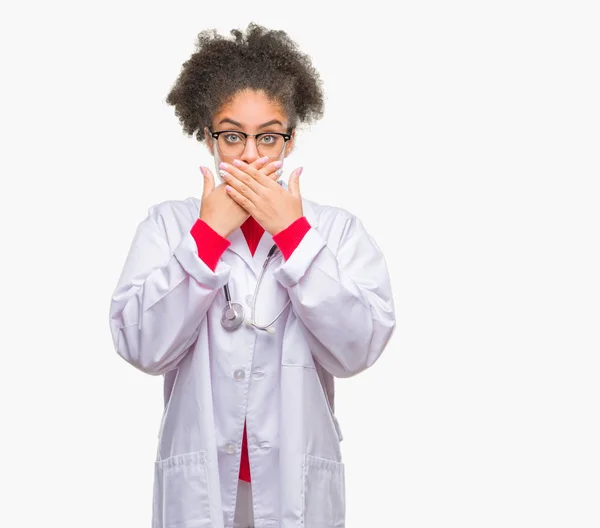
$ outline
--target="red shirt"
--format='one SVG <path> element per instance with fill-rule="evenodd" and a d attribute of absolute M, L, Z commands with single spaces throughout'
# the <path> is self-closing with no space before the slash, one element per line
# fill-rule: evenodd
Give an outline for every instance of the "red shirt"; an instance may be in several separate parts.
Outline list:
<path fill-rule="evenodd" d="M 203 221 L 198 219 L 191 229 L 191 233 L 195 240 L 198 248 L 198 255 L 210 269 L 214 271 L 221 256 L 230 244 L 226 238 L 222 237 Z M 301 217 L 281 232 L 273 236 L 273 240 L 280 250 L 285 260 L 289 259 L 293 252 L 311 227 L 306 218 Z M 253 256 L 265 229 L 251 216 L 240 226 Z M 247 482 L 251 481 L 247 444 L 247 435 L 246 424 L 244 424 L 239 478 Z"/>

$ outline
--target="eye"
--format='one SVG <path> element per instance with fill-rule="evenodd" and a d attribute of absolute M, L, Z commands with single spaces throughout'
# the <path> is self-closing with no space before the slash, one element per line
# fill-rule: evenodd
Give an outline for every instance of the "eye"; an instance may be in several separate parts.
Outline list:
<path fill-rule="evenodd" d="M 234 132 L 226 132 L 228 133 L 221 134 L 221 136 L 227 143 L 232 144 L 233 144 L 245 141 L 242 135 Z"/>
<path fill-rule="evenodd" d="M 265 134 L 260 137 L 260 142 L 265 145 L 271 145 L 276 143 L 280 137 L 280 136 L 273 134 Z"/>

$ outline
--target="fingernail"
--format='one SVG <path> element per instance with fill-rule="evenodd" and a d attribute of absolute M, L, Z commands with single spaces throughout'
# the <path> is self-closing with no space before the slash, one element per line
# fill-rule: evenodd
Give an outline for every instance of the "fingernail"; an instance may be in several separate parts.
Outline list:
<path fill-rule="evenodd" d="M 236 159 L 236 160 L 233 161 L 233 164 L 238 167 L 242 165 L 241 161 Z"/>
<path fill-rule="evenodd" d="M 264 157 L 259 160 L 262 163 L 266 163 L 268 161 L 269 157 L 267 156 Z"/>
<path fill-rule="evenodd" d="M 221 170 L 219 172 L 221 176 L 221 177 L 226 178 L 229 176 L 229 173 L 225 172 L 227 171 Z"/>
<path fill-rule="evenodd" d="M 272 165 L 276 168 L 280 168 L 283 164 L 284 163 L 280 160 L 278 161 L 277 161 Z"/>
<path fill-rule="evenodd" d="M 206 177 L 206 169 L 202 166 L 200 166 L 200 169 L 204 177 L 205 175 Z"/>
<path fill-rule="evenodd" d="M 297 175 L 300 176 L 302 174 L 303 168 L 304 167 L 300 167 L 298 170 Z"/>
<path fill-rule="evenodd" d="M 222 169 L 227 169 L 228 167 L 227 163 L 223 162 L 220 162 L 219 167 Z"/>

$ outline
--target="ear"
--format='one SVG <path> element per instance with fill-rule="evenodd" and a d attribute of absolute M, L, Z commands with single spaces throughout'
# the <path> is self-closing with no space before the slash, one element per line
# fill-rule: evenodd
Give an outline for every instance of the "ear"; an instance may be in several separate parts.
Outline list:
<path fill-rule="evenodd" d="M 214 150 L 213 152 L 214 144 L 214 139 L 210 134 L 210 130 L 209 132 L 208 127 L 204 127 L 205 142 L 208 149 L 212 157 L 213 154 L 214 156 Z"/>
<path fill-rule="evenodd" d="M 291 139 L 286 142 L 286 147 L 284 157 L 287 157 L 293 150 L 295 141 L 295 137 L 296 129 L 293 129 L 291 133 Z"/>

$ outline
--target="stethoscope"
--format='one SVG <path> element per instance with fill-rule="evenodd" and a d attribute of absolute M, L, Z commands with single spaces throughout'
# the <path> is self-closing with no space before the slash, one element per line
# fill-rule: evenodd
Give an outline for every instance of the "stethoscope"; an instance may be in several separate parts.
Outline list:
<path fill-rule="evenodd" d="M 252 300 L 251 319 L 245 319 L 244 308 L 240 303 L 232 302 L 228 284 L 225 284 L 223 287 L 227 304 L 223 310 L 221 320 L 222 325 L 226 330 L 231 331 L 235 330 L 241 326 L 244 322 L 248 325 L 253 326 L 258 329 L 266 331 L 271 334 L 275 333 L 274 329 L 270 328 L 279 318 L 291 302 L 290 298 L 281 311 L 271 322 L 266 325 L 259 325 L 255 320 L 255 313 L 257 298 L 261 282 L 265 271 L 273 255 L 278 249 L 277 245 L 273 245 L 268 254 L 263 266 L 257 282 Z"/>

